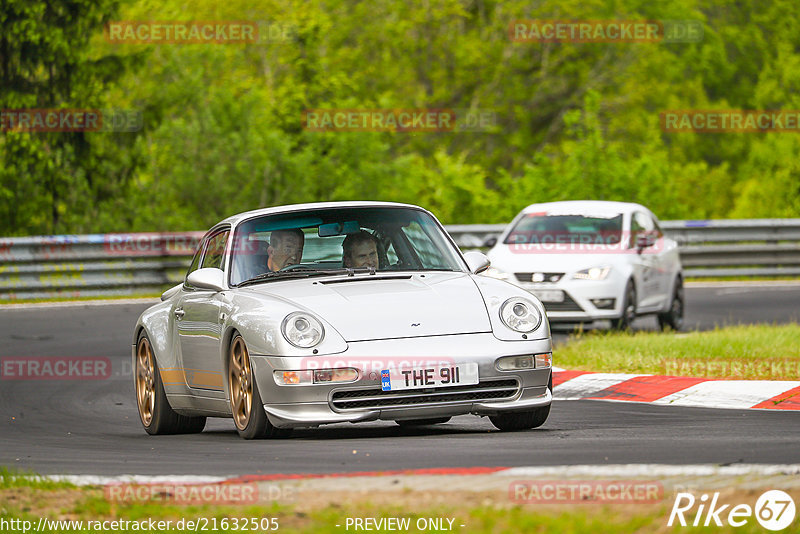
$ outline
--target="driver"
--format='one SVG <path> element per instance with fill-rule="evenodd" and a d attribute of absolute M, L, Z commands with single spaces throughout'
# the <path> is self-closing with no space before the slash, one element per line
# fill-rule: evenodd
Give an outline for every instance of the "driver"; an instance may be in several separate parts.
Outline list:
<path fill-rule="evenodd" d="M 379 262 L 377 248 L 377 238 L 368 232 L 361 230 L 360 232 L 347 235 L 342 244 L 343 250 L 343 266 L 349 268 L 357 268 L 370 267 L 377 270 Z"/>
<path fill-rule="evenodd" d="M 267 250 L 269 256 L 267 262 L 267 267 L 269 271 L 277 271 L 288 266 L 300 263 L 304 244 L 304 233 L 300 228 L 295 229 L 277 230 L 273 231 L 270 235 L 270 243 Z"/>

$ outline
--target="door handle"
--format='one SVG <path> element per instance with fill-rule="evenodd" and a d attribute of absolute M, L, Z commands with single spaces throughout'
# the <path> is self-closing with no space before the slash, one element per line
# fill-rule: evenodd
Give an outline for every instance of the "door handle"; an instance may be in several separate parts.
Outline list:
<path fill-rule="evenodd" d="M 174 310 L 174 313 L 177 319 L 179 320 L 183 318 L 185 314 L 185 312 L 182 308 L 178 308 Z"/>

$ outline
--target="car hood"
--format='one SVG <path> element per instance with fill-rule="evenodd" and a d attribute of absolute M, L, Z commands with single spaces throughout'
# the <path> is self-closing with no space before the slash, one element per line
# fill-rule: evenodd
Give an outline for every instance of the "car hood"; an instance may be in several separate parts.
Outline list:
<path fill-rule="evenodd" d="M 455 273 L 426 272 L 413 274 L 387 273 L 349 277 L 314 278 L 273 282 L 247 288 L 263 294 L 290 301 L 322 318 L 332 326 L 349 342 L 358 341 L 468 333 L 491 332 L 491 325 L 482 295 L 467 273 Z"/>
<path fill-rule="evenodd" d="M 593 251 L 592 247 L 586 247 L 582 253 L 541 253 L 511 252 L 507 246 L 497 246 L 488 253 L 491 262 L 491 266 L 508 273 L 525 272 L 552 272 L 569 273 L 597 266 L 621 266 L 629 263 L 636 254 L 635 250 L 626 250 L 609 254 L 607 248 L 596 247 Z"/>

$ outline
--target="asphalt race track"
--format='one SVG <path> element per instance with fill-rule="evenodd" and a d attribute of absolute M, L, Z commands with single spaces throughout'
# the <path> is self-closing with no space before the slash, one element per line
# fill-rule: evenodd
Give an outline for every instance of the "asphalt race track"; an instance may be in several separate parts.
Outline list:
<path fill-rule="evenodd" d="M 488 420 L 465 415 L 433 428 L 403 429 L 390 422 L 330 425 L 319 429 L 296 431 L 289 440 L 247 442 L 238 437 L 230 420 L 211 420 L 201 435 L 150 437 L 142 430 L 135 405 L 130 365 L 130 336 L 135 317 L 149 304 L 139 302 L 105 305 L 78 305 L 0 309 L 0 356 L 107 356 L 112 362 L 112 377 L 105 380 L 61 381 L 0 381 L 0 465 L 45 474 L 186 474 L 225 475 L 271 473 L 320 473 L 446 467 L 653 463 L 669 464 L 798 463 L 800 459 L 800 413 L 668 407 L 592 401 L 556 401 L 546 424 L 540 429 L 516 433 L 498 433 Z M 778 286 L 687 288 L 687 329 L 709 329 L 717 324 L 797 322 L 800 284 Z M 655 318 L 642 318 L 636 327 L 648 329 L 655 327 Z"/>

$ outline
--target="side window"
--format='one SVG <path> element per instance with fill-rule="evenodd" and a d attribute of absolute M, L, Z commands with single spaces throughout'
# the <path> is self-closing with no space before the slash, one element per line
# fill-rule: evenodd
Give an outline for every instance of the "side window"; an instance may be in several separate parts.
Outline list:
<path fill-rule="evenodd" d="M 652 219 L 643 213 L 639 212 L 635 212 L 632 216 L 631 225 L 631 239 L 629 247 L 634 249 L 639 235 L 654 233 L 656 228 Z"/>
<path fill-rule="evenodd" d="M 403 231 L 413 247 L 422 263 L 424 268 L 429 269 L 445 268 L 440 254 L 420 224 L 415 221 L 402 228 Z"/>
<path fill-rule="evenodd" d="M 631 214 L 631 221 L 630 240 L 628 246 L 630 248 L 635 248 L 638 237 L 640 235 L 644 232 L 645 228 L 641 223 L 640 214 L 638 212 Z"/>
<path fill-rule="evenodd" d="M 229 233 L 229 231 L 225 230 L 210 237 L 207 241 L 202 261 L 202 268 L 209 268 L 209 267 L 223 269 L 222 262 Z"/>
<path fill-rule="evenodd" d="M 202 256 L 202 251 L 206 240 L 201 240 L 195 253 L 189 268 L 184 279 L 190 274 L 199 268 L 200 264 L 200 260 Z"/>

